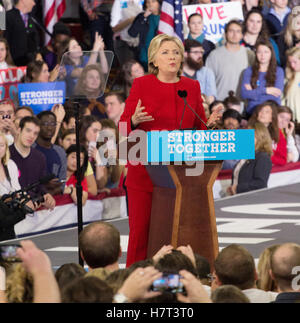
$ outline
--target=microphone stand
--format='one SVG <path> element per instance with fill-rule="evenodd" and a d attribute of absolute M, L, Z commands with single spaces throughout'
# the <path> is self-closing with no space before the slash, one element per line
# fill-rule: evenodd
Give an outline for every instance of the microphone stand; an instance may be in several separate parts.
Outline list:
<path fill-rule="evenodd" d="M 184 105 L 183 112 L 181 118 L 179 129 L 180 130 L 182 130 L 182 124 L 185 111 L 187 103 L 186 105 L 186 101 L 184 97 Z"/>
<path fill-rule="evenodd" d="M 182 130 L 181 127 L 183 120 L 185 110 L 186 106 L 191 110 L 194 114 L 201 122 L 201 123 L 205 125 L 207 129 L 211 129 L 210 128 L 202 119 L 199 115 L 188 103 L 186 98 L 187 96 L 187 91 L 183 90 L 184 91 L 178 91 L 178 95 L 184 100 L 184 107 L 181 119 L 180 124 L 179 130 Z"/>
<path fill-rule="evenodd" d="M 184 97 L 183 99 L 185 103 L 185 104 L 197 117 L 202 123 L 203 124 L 205 125 L 208 130 L 209 128 L 209 127 L 202 119 L 194 109 L 187 103 L 187 99 Z"/>

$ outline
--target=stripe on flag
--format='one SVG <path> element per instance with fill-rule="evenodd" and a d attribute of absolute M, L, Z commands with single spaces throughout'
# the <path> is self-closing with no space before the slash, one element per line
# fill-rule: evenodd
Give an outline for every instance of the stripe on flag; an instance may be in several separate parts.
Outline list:
<path fill-rule="evenodd" d="M 171 36 L 175 36 L 182 40 L 183 42 L 183 33 L 182 10 L 182 0 L 163 0 L 162 6 L 161 9 L 160 19 L 158 28 L 158 32 L 159 34 L 163 33 L 167 34 Z"/>
<path fill-rule="evenodd" d="M 51 33 L 53 32 L 53 28 L 56 22 L 60 21 L 59 20 L 62 16 L 66 8 L 66 4 L 65 0 L 44 0 L 43 12 L 44 16 L 44 23 L 47 30 Z M 50 37 L 47 33 L 45 36 L 45 45 L 49 44 L 50 40 Z"/>

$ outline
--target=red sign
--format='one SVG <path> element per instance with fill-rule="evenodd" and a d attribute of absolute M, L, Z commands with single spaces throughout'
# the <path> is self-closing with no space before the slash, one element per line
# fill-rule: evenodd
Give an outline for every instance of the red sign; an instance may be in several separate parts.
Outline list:
<path fill-rule="evenodd" d="M 22 79 L 26 74 L 26 66 L 21 66 L 23 67 L 14 67 L 6 69 L 1 69 L 0 72 L 0 96 L 1 100 L 10 98 L 10 99 L 14 100 L 17 98 L 18 90 L 18 83 L 20 83 Z"/>

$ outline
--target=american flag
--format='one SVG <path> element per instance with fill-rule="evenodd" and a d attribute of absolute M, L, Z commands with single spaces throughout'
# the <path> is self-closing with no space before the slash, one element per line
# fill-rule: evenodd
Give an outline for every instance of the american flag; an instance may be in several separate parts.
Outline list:
<path fill-rule="evenodd" d="M 59 20 L 62 16 L 66 8 L 66 0 L 44 0 L 43 11 L 44 19 L 44 23 L 47 30 L 51 33 L 53 32 L 53 27 Z M 46 34 L 45 37 L 45 45 L 49 44 L 50 40 L 50 36 Z"/>
<path fill-rule="evenodd" d="M 161 9 L 160 19 L 158 29 L 158 33 L 160 34 L 162 33 L 177 37 L 183 41 L 184 40 L 183 35 L 183 30 L 182 7 L 182 0 L 163 0 L 162 6 Z"/>

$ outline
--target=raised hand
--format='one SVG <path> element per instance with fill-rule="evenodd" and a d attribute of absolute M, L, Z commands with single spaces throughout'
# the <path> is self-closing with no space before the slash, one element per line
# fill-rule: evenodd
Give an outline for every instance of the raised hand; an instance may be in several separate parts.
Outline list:
<path fill-rule="evenodd" d="M 219 121 L 222 117 L 224 110 L 224 109 L 222 104 L 218 104 L 216 109 L 212 112 L 207 122 L 207 123 L 208 126 L 212 126 L 216 125 L 217 121 Z"/>
<path fill-rule="evenodd" d="M 127 297 L 130 302 L 133 302 L 138 300 L 145 299 L 157 296 L 161 294 L 160 292 L 149 291 L 150 287 L 154 281 L 162 276 L 162 275 L 158 270 L 151 266 L 148 267 L 135 269 L 125 281 L 121 288 L 119 289 L 118 293 L 122 293 Z"/>
<path fill-rule="evenodd" d="M 102 36 L 97 33 L 99 32 L 96 32 L 95 37 L 94 43 L 93 46 L 93 51 L 97 52 L 102 51 L 104 50 L 105 46 Z"/>
<path fill-rule="evenodd" d="M 180 293 L 177 294 L 177 298 L 179 302 L 186 303 L 211 303 L 209 296 L 199 280 L 191 273 L 185 270 L 182 270 L 178 272 L 182 276 L 181 281 L 183 284 L 185 288 L 186 292 L 186 296 Z"/>

